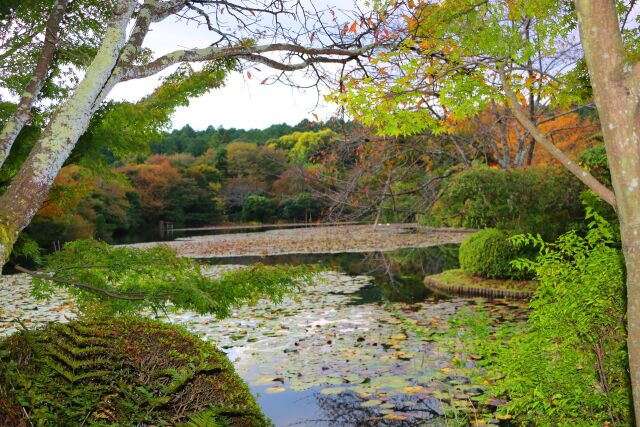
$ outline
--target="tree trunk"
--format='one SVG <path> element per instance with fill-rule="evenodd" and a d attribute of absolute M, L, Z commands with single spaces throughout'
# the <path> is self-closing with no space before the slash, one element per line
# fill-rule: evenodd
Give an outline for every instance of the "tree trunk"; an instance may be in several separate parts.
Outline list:
<path fill-rule="evenodd" d="M 637 116 L 640 112 L 638 63 L 633 67 L 626 55 L 622 39 L 614 0 L 576 0 L 580 35 L 591 80 L 596 106 L 600 117 L 605 145 L 615 193 L 627 274 L 627 321 L 629 364 L 633 395 L 635 418 L 640 421 L 640 197 L 640 123 Z"/>
<path fill-rule="evenodd" d="M 44 44 L 33 74 L 24 91 L 17 106 L 15 111 L 5 124 L 0 132 L 0 168 L 8 156 L 12 146 L 21 130 L 31 117 L 30 111 L 34 101 L 42 89 L 46 80 L 51 62 L 58 43 L 58 33 L 69 2 L 69 0 L 57 0 L 54 5 L 46 25 Z"/>
<path fill-rule="evenodd" d="M 100 47 L 93 61 L 86 71 L 85 77 L 75 90 L 72 96 L 59 107 L 20 170 L 0 200 L 0 265 L 4 265 L 19 234 L 29 223 L 46 197 L 58 173 L 79 138 L 86 130 L 95 107 L 101 102 L 107 94 L 105 87 L 114 85 L 112 75 L 126 40 L 126 30 L 136 4 L 136 0 L 120 0 L 115 8 L 113 17 L 109 23 Z"/>
<path fill-rule="evenodd" d="M 593 191 L 603 200 L 616 209 L 616 196 L 612 191 L 601 183 L 592 175 L 577 164 L 553 144 L 546 137 L 534 123 L 529 118 L 526 112 L 519 103 L 517 98 L 510 86 L 506 76 L 503 70 L 498 70 L 505 93 L 507 98 L 511 103 L 510 107 L 515 117 L 520 123 L 542 147 L 575 176 L 586 186 Z"/>

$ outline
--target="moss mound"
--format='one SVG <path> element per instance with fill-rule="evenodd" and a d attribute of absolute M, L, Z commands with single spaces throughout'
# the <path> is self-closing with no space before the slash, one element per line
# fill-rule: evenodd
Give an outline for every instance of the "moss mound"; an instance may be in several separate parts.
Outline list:
<path fill-rule="evenodd" d="M 489 279 L 472 275 L 460 269 L 447 270 L 439 274 L 426 276 L 424 282 L 427 287 L 455 295 L 461 295 L 482 296 L 492 298 L 531 298 L 537 287 L 537 282 L 530 280 L 500 279 Z"/>
<path fill-rule="evenodd" d="M 154 321 L 137 318 L 105 319 L 76 321 L 66 324 L 53 323 L 40 330 L 20 332 L 0 341 L 0 362 L 2 366 L 0 381 L 0 426 L 52 425 L 59 426 L 152 426 L 262 426 L 269 425 L 246 386 L 237 375 L 225 355 L 214 347 L 182 329 Z"/>
<path fill-rule="evenodd" d="M 477 232 L 467 237 L 460 246 L 459 259 L 461 269 L 472 275 L 493 279 L 511 279 L 524 280 L 532 278 L 531 272 L 515 269 L 510 262 L 518 258 L 531 256 L 531 248 L 515 248 L 509 240 L 511 233 L 493 228 L 489 228 Z"/>

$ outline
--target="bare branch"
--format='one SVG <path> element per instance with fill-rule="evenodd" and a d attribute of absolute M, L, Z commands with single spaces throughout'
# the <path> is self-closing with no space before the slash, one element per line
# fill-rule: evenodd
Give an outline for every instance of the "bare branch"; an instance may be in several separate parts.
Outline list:
<path fill-rule="evenodd" d="M 163 56 L 147 64 L 129 68 L 125 73 L 122 81 L 147 77 L 155 74 L 172 65 L 183 62 L 197 62 L 208 61 L 228 57 L 232 57 L 250 59 L 285 71 L 302 69 L 312 63 L 322 62 L 327 63 L 343 63 L 349 59 L 353 59 L 373 49 L 373 44 L 358 49 L 326 48 L 310 48 L 295 44 L 275 43 L 266 45 L 254 46 L 241 46 L 223 47 L 211 46 L 203 49 L 185 50 L 179 50 Z M 297 64 L 286 64 L 260 55 L 272 52 L 284 52 L 288 54 L 294 53 L 307 56 L 304 60 Z"/>

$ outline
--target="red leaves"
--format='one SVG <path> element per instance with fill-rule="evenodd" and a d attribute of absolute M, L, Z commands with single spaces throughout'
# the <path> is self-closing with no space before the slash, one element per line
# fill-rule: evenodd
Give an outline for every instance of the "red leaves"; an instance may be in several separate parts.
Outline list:
<path fill-rule="evenodd" d="M 357 21 L 355 21 L 349 26 L 345 23 L 342 30 L 342 34 L 345 35 L 348 33 L 354 33 L 354 35 L 357 31 Z"/>

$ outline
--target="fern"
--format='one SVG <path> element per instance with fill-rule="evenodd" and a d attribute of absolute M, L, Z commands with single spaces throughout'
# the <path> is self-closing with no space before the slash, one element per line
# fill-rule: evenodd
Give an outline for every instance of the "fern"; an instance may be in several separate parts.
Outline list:
<path fill-rule="evenodd" d="M 236 374 L 226 356 L 207 343 L 179 328 L 146 319 L 123 317 L 76 321 L 67 324 L 52 324 L 41 330 L 21 332 L 0 341 L 0 403 L 10 401 L 10 405 L 0 404 L 0 425 L 5 425 L 10 409 L 13 417 L 18 406 L 26 424 L 47 425 L 170 425 L 188 422 L 209 422 L 208 416 L 213 416 L 217 423 L 200 425 L 214 425 L 263 426 L 268 425 L 246 386 Z M 203 411 L 208 415 L 196 416 Z"/>

